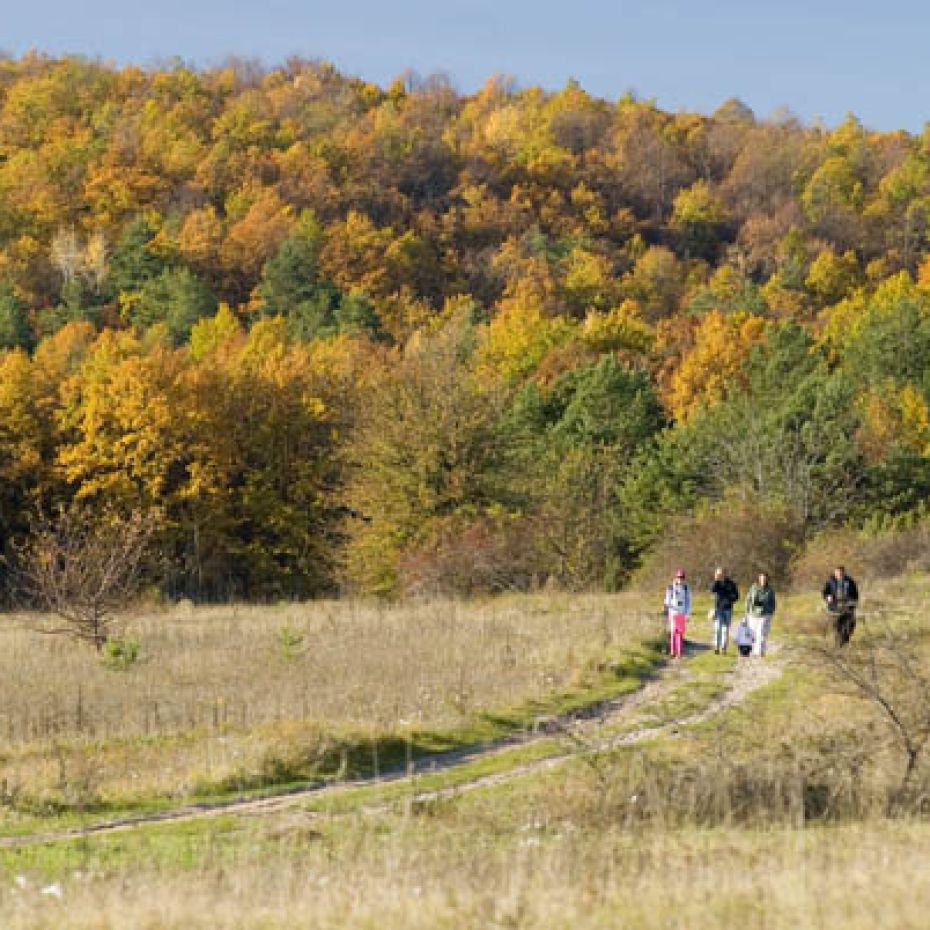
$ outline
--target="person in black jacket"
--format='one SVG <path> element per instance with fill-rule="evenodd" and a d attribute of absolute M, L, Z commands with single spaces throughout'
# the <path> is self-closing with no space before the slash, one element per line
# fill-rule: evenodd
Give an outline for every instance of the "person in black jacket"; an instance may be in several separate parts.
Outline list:
<path fill-rule="evenodd" d="M 822 593 L 827 609 L 833 617 L 835 640 L 837 647 L 848 645 L 856 623 L 856 608 L 858 604 L 859 594 L 857 586 L 852 577 L 846 574 L 844 566 L 838 565 L 824 585 Z"/>
<path fill-rule="evenodd" d="M 739 599 L 739 591 L 735 582 L 729 578 L 725 569 L 721 567 L 716 569 L 713 583 L 710 590 L 715 596 L 714 615 L 714 647 L 715 653 L 726 653 L 727 649 L 733 606 Z"/>

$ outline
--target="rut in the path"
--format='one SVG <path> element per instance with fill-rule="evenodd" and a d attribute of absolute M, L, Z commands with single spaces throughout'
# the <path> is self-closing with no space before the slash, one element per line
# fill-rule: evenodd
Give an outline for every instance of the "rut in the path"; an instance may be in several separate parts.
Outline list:
<path fill-rule="evenodd" d="M 739 660 L 725 691 L 702 709 L 685 716 L 640 726 L 610 736 L 599 733 L 658 703 L 674 689 L 688 682 L 688 662 L 667 665 L 658 675 L 633 694 L 605 703 L 583 715 L 543 719 L 533 732 L 484 745 L 416 760 L 418 772 L 435 773 L 454 770 L 477 760 L 500 755 L 542 740 L 551 740 L 555 732 L 571 735 L 562 752 L 467 781 L 456 786 L 428 791 L 413 791 L 407 800 L 420 803 L 452 798 L 463 793 L 490 787 L 557 768 L 583 752 L 601 752 L 676 733 L 683 727 L 701 723 L 743 702 L 750 694 L 777 678 L 783 669 L 774 656 L 764 660 Z M 0 838 L 0 848 L 15 848 L 128 831 L 160 823 L 176 823 L 233 815 L 266 815 L 297 807 L 308 799 L 364 787 L 411 781 L 415 773 L 400 770 L 380 776 L 341 784 L 311 786 L 259 799 L 247 799 L 192 805 L 52 832 Z M 388 808 L 388 803 L 360 806 L 366 812 Z"/>

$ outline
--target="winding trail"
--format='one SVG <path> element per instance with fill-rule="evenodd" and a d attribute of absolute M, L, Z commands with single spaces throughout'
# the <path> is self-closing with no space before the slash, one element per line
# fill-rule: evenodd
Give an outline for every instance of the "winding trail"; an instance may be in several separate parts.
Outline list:
<path fill-rule="evenodd" d="M 187 822 L 227 816 L 265 816 L 296 808 L 311 799 L 352 792 L 359 789 L 409 782 L 414 788 L 403 800 L 417 804 L 450 799 L 462 794 L 553 770 L 582 755 L 607 751 L 664 736 L 675 738 L 683 729 L 706 721 L 744 702 L 754 692 L 778 678 L 783 671 L 775 648 L 767 660 L 738 660 L 733 671 L 728 673 L 726 689 L 699 710 L 653 722 L 638 721 L 636 715 L 658 705 L 694 678 L 687 661 L 667 664 L 639 690 L 573 716 L 540 718 L 533 730 L 492 743 L 417 759 L 415 770 L 396 770 L 379 776 L 335 784 L 309 786 L 265 797 L 186 805 L 158 812 L 136 815 L 55 831 L 0 838 L 0 849 L 12 849 L 125 832 L 156 824 Z M 564 737 L 562 747 L 551 755 L 439 789 L 417 791 L 414 783 L 417 776 L 447 772 L 558 736 Z M 397 804 L 397 800 L 360 805 L 352 810 L 370 813 L 386 810 Z M 302 817 L 320 820 L 334 815 L 306 810 Z M 637 724 L 618 733 L 605 732 L 625 724 Z M 707 647 L 692 645 L 689 654 Z"/>

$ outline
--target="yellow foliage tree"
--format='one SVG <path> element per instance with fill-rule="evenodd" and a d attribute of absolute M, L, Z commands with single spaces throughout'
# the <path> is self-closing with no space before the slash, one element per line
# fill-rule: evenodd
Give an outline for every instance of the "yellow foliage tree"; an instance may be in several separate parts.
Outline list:
<path fill-rule="evenodd" d="M 922 456 L 930 455 L 930 409 L 923 395 L 913 386 L 909 384 L 899 387 L 891 382 L 872 387 L 858 399 L 862 425 L 857 434 L 857 442 L 868 460 L 873 463 L 883 462 L 894 447 Z"/>
<path fill-rule="evenodd" d="M 209 318 L 198 321 L 194 326 L 191 333 L 190 346 L 191 355 L 195 360 L 199 361 L 222 346 L 229 344 L 234 338 L 240 335 L 241 329 L 238 321 L 227 304 L 223 303 L 219 307 L 217 313 L 213 318 Z"/>
<path fill-rule="evenodd" d="M 21 517 L 26 505 L 45 488 L 48 477 L 49 456 L 52 448 L 51 425 L 43 414 L 33 363 L 21 349 L 0 355 L 0 533 L 5 537 L 9 531 L 9 525 Z"/>
<path fill-rule="evenodd" d="M 818 343 L 826 349 L 832 360 L 841 358 L 844 345 L 857 337 L 869 319 L 878 319 L 895 315 L 902 304 L 915 303 L 922 307 L 924 313 L 930 312 L 925 296 L 906 272 L 901 272 L 882 281 L 870 295 L 861 290 L 825 309 L 819 316 L 820 330 L 818 336 Z"/>
<path fill-rule="evenodd" d="M 66 387 L 65 402 L 59 413 L 62 429 L 73 438 L 58 449 L 58 464 L 66 480 L 78 486 L 77 498 L 101 496 L 113 505 L 130 511 L 162 502 L 170 494 L 174 463 L 185 458 L 178 413 L 181 404 L 174 388 L 184 364 L 182 355 L 161 342 L 147 351 L 132 334 L 104 331 Z"/>
<path fill-rule="evenodd" d="M 562 288 L 569 310 L 574 316 L 579 317 L 589 310 L 604 310 L 612 304 L 617 292 L 618 283 L 610 261 L 604 256 L 576 246 L 570 252 L 563 263 L 564 271 Z"/>
<path fill-rule="evenodd" d="M 579 337 L 586 346 L 598 353 L 614 352 L 630 356 L 640 356 L 648 353 L 654 345 L 655 337 L 653 329 L 641 319 L 638 306 L 632 301 L 628 301 L 604 314 L 589 313 L 580 332 Z"/>
<path fill-rule="evenodd" d="M 192 211 L 186 216 L 178 235 L 177 246 L 179 254 L 195 268 L 206 269 L 216 265 L 223 241 L 223 225 L 213 205 Z"/>
<path fill-rule="evenodd" d="M 838 256 L 830 247 L 821 251 L 810 265 L 805 283 L 807 287 L 822 303 L 833 304 L 850 294 L 861 278 L 860 268 L 855 253 L 850 250 Z"/>
<path fill-rule="evenodd" d="M 767 324 L 765 320 L 742 312 L 727 316 L 715 309 L 707 314 L 696 330 L 693 347 L 685 355 L 672 375 L 665 400 L 669 410 L 678 421 L 686 421 L 701 409 L 720 403 L 742 387 L 741 372 L 752 348 L 764 340 Z"/>
<path fill-rule="evenodd" d="M 501 378 L 512 385 L 532 373 L 551 349 L 569 341 L 576 332 L 577 324 L 563 318 L 546 316 L 539 301 L 512 299 L 503 301 L 499 312 L 482 333 L 477 359 L 478 368 L 492 378 Z"/>
<path fill-rule="evenodd" d="M 704 179 L 700 179 L 690 187 L 680 191 L 674 199 L 670 226 L 681 238 L 687 254 L 700 257 L 711 255 L 717 246 L 720 228 L 729 218 L 728 210 L 720 195 L 716 193 Z"/>

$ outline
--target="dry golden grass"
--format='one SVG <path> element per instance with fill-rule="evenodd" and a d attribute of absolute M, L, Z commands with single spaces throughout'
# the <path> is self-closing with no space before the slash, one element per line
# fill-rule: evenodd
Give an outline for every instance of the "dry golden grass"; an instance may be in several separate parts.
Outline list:
<path fill-rule="evenodd" d="M 131 617 L 126 632 L 141 643 L 141 661 L 123 673 L 107 670 L 93 651 L 64 638 L 33 633 L 28 616 L 7 617 L 0 628 L 0 739 L 3 749 L 1 778 L 34 794 L 49 791 L 88 792 L 88 796 L 189 791 L 192 786 L 256 770 L 272 755 L 292 754 L 297 746 L 313 746 L 345 728 L 375 734 L 415 727 L 453 728 L 478 711 L 500 708 L 538 698 L 580 681 L 593 662 L 632 647 L 662 625 L 631 596 L 541 596 L 504 598 L 467 606 L 452 601 L 393 607 L 351 603 L 325 603 L 263 607 L 174 608 Z"/>
<path fill-rule="evenodd" d="M 803 803 L 783 804 L 779 792 L 803 800 L 805 771 L 811 787 L 836 784 L 850 759 L 866 756 L 886 743 L 869 706 L 833 691 L 801 665 L 722 718 L 640 749 L 584 760 L 552 773 L 431 804 L 398 803 L 395 810 L 315 819 L 297 809 L 265 819 L 242 818 L 161 828 L 83 842 L 5 852 L 0 858 L 0 926 L 14 930 L 206 930 L 325 930 L 390 927 L 399 930 L 503 928 L 739 930 L 925 930 L 930 900 L 924 865 L 930 853 L 930 825 L 883 819 L 880 782 L 853 785 L 836 813 L 841 825 L 806 827 Z M 405 681 L 382 681 L 369 669 L 363 677 L 333 638 L 331 658 L 362 691 L 343 699 L 334 678 L 322 721 L 347 727 L 366 723 L 365 710 L 352 702 L 388 693 L 416 704 L 413 673 L 445 654 L 437 639 L 448 638 L 449 671 L 437 693 L 454 693 L 460 682 L 454 663 L 488 661 L 493 677 L 512 676 L 509 683 L 489 683 L 488 706 L 475 693 L 470 707 L 493 706 L 552 687 L 546 662 L 557 662 L 563 683 L 603 650 L 622 647 L 656 624 L 634 599 L 517 599 L 466 608 L 441 605 L 378 612 L 348 605 L 304 607 L 287 621 L 306 635 L 324 637 L 334 621 L 321 612 L 335 610 L 379 643 L 383 652 L 412 656 Z M 240 688 L 249 688 L 269 715 L 251 724 L 252 739 L 260 744 L 303 724 L 274 716 L 274 702 L 261 703 L 271 673 L 255 671 L 262 662 L 282 664 L 285 689 L 308 657 L 287 661 L 273 652 L 287 607 L 278 611 L 194 612 L 190 617 L 140 618 L 138 629 L 150 660 L 126 676 L 155 674 L 147 623 L 180 642 L 205 644 L 214 625 L 249 641 L 256 655 L 254 663 L 234 654 Z M 874 609 L 911 624 L 928 588 L 928 579 L 918 578 L 869 589 Z M 761 776 L 747 783 L 759 816 L 731 809 L 712 812 L 713 794 L 695 790 L 705 780 L 731 778 L 738 767 Z M 797 634 L 810 599 L 783 602 L 779 635 Z M 424 721 L 454 721 L 461 710 L 441 703 Z M 207 681 L 223 681 L 220 660 L 202 664 Z M 518 629 L 528 633 L 523 652 L 511 657 Z M 650 813 L 633 793 L 650 790 Z M 412 713 L 400 702 L 393 725 Z M 777 660 L 795 663 L 789 646 Z M 355 649 L 363 635 L 340 640 Z"/>
<path fill-rule="evenodd" d="M 549 828 L 543 819 L 533 819 L 503 837 L 438 822 L 414 822 L 384 836 L 384 824 L 350 827 L 337 838 L 317 838 L 299 827 L 281 835 L 273 849 L 260 841 L 237 855 L 190 872 L 152 868 L 131 869 L 109 877 L 83 869 L 54 882 L 27 872 L 2 875 L 0 921 L 6 930 L 200 930 L 325 930 L 390 927 L 394 930 L 493 928 L 623 930 L 797 930 L 924 930 L 930 910 L 930 888 L 924 869 L 930 850 L 930 829 L 924 826 L 881 824 L 802 831 L 687 831 L 628 834 L 607 826 L 596 832 Z"/>

